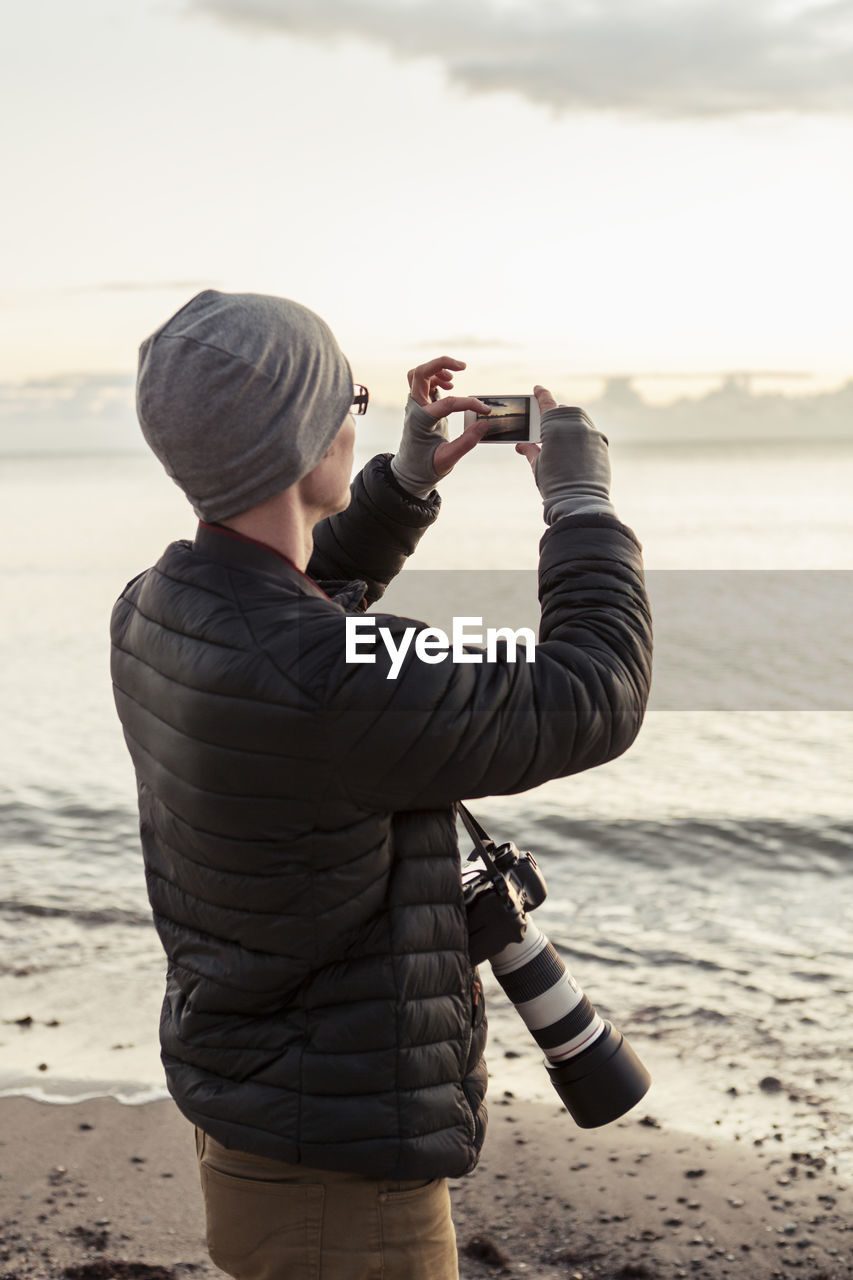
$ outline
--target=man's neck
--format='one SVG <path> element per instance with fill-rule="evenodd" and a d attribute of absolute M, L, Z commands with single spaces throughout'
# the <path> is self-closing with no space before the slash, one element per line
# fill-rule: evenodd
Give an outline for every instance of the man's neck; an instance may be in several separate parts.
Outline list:
<path fill-rule="evenodd" d="M 313 549 L 312 532 L 315 520 L 293 496 L 285 492 L 264 503 L 220 522 L 224 526 L 277 552 L 302 572 L 306 571 Z"/>

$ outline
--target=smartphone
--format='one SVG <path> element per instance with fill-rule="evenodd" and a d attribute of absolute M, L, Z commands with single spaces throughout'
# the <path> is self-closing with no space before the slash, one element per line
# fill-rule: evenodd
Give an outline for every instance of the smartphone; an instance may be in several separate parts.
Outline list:
<path fill-rule="evenodd" d="M 487 418 L 490 425 L 481 442 L 510 443 L 538 441 L 540 437 L 540 410 L 535 397 L 526 395 L 491 395 L 476 396 L 484 403 L 491 407 L 491 413 L 487 415 L 479 414 L 473 410 L 466 410 L 464 417 L 464 425 Z"/>

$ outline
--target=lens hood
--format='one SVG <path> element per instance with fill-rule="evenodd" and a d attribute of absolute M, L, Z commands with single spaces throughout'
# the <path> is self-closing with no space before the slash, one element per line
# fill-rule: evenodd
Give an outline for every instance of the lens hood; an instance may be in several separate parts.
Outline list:
<path fill-rule="evenodd" d="M 590 1048 L 556 1066 L 545 1063 L 556 1091 L 577 1124 L 584 1128 L 599 1127 L 619 1118 L 640 1101 L 650 1087 L 651 1077 L 625 1037 L 609 1023 L 605 1022 L 605 1031 Z"/>

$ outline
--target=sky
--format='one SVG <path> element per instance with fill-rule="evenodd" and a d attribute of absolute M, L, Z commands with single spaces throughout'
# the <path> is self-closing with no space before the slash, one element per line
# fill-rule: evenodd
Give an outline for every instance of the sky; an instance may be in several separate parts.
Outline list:
<path fill-rule="evenodd" d="M 650 399 L 707 394 L 728 371 L 761 372 L 759 387 L 778 395 L 835 394 L 853 378 L 853 164 L 853 0 L 345 0 L 29 0 L 6 15 L 0 61 L 4 201 L 0 280 L 0 431 L 19 433 L 51 403 L 69 406 L 85 387 L 96 404 L 127 403 L 139 342 L 199 289 L 252 290 L 293 296 L 325 317 L 377 402 L 399 401 L 412 363 L 445 352 L 468 361 L 466 392 L 527 390 L 535 379 L 568 396 L 602 388 L 601 378 L 632 375 Z"/>

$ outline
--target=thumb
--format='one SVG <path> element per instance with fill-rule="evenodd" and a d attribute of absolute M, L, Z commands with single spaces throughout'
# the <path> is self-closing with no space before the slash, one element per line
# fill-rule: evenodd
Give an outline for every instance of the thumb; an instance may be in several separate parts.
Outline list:
<path fill-rule="evenodd" d="M 535 474 L 536 463 L 541 451 L 541 446 L 537 443 L 517 443 L 515 446 L 515 451 L 526 458 Z"/>
<path fill-rule="evenodd" d="M 488 429 L 489 425 L 487 418 L 472 423 L 455 439 L 445 441 L 438 446 L 433 455 L 433 465 L 436 475 L 440 478 L 449 473 L 455 464 L 478 444 Z"/>

